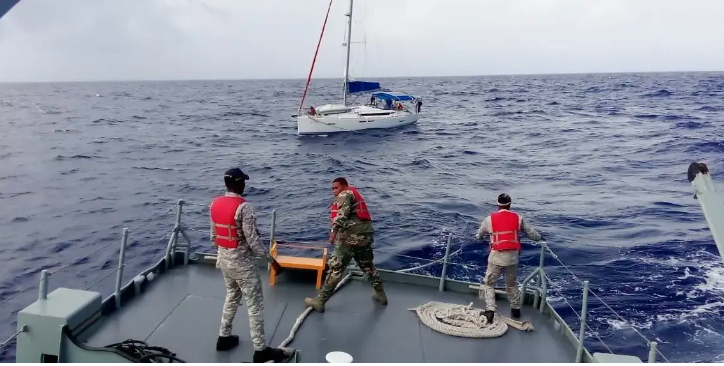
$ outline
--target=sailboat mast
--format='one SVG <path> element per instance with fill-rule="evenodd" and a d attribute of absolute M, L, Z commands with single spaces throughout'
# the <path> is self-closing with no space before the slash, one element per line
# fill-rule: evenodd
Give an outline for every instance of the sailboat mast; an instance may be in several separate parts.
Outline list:
<path fill-rule="evenodd" d="M 346 107 L 347 104 L 347 98 L 348 94 L 347 92 L 349 80 L 349 70 L 350 58 L 351 40 L 352 22 L 353 4 L 353 0 L 349 0 L 349 4 L 348 23 L 347 35 L 346 44 L 346 64 L 344 76 L 345 78 L 344 82 L 343 95 L 343 102 Z"/>

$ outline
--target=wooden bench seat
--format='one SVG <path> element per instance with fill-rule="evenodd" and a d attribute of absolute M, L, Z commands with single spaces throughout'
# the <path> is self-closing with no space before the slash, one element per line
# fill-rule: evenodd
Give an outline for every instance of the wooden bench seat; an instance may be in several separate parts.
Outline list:
<path fill-rule="evenodd" d="M 321 289 L 323 281 L 323 273 L 327 264 L 327 256 L 328 252 L 326 247 L 300 245 L 296 244 L 279 244 L 274 240 L 270 252 L 271 256 L 277 261 L 282 268 L 308 269 L 317 271 L 316 289 Z M 282 255 L 278 255 L 278 247 L 296 248 L 301 249 L 318 249 L 323 251 L 322 258 L 301 257 Z M 269 282 L 270 286 L 274 286 L 278 274 L 273 267 L 270 267 L 270 277 Z"/>

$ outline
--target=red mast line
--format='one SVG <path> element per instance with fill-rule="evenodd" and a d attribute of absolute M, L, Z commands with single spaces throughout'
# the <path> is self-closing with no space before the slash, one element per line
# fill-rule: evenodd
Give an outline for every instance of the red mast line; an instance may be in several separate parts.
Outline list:
<path fill-rule="evenodd" d="M 314 56 L 311 66 L 306 85 L 301 102 L 299 108 L 299 112 L 301 112 L 311 79 L 315 64 L 317 56 L 321 43 L 326 26 L 329 14 L 332 4 L 333 0 L 330 1 L 328 8 L 320 35 L 318 43 Z"/>

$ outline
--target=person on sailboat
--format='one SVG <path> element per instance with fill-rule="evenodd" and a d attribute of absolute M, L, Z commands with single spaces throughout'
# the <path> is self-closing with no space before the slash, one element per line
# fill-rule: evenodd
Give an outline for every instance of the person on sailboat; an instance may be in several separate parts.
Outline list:
<path fill-rule="evenodd" d="M 489 324 L 492 323 L 496 308 L 494 286 L 501 272 L 505 273 L 506 288 L 507 296 L 511 309 L 512 318 L 520 318 L 520 293 L 516 283 L 517 268 L 521 245 L 518 232 L 523 231 L 530 240 L 540 241 L 545 239 L 519 214 L 510 210 L 512 199 L 508 194 L 503 193 L 498 196 L 497 202 L 499 210 L 486 217 L 482 222 L 475 236 L 477 240 L 481 240 L 484 234 L 490 234 L 488 264 L 482 286 L 486 304 L 485 315 Z"/>
<path fill-rule="evenodd" d="M 355 187 L 349 185 L 345 178 L 340 177 L 333 180 L 332 185 L 332 191 L 335 198 L 331 208 L 332 227 L 329 239 L 331 244 L 337 244 L 329 261 L 329 271 L 324 285 L 316 298 L 305 298 L 305 305 L 319 312 L 323 312 L 327 301 L 334 291 L 351 259 L 354 259 L 361 271 L 367 275 L 375 293 L 371 298 L 383 305 L 388 304 L 382 281 L 373 262 L 374 257 L 372 249 L 374 231 L 371 221 L 371 217 L 364 198 Z"/>

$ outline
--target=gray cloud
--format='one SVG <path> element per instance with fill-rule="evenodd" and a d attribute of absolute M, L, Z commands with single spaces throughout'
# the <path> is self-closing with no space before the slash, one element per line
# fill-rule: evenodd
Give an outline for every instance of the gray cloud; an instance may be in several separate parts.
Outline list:
<path fill-rule="evenodd" d="M 718 0 L 514 0 L 498 1 L 476 0 L 356 0 L 353 41 L 366 43 L 353 45 L 352 73 L 357 76 L 394 76 L 690 70 L 697 71 L 724 69 L 724 23 L 719 18 L 724 12 L 724 1 Z M 327 7 L 326 0 L 23 0 L 0 21 L 0 81 L 239 78 L 304 78 L 307 74 Z M 335 0 L 315 71 L 315 77 L 340 77 L 343 71 L 346 0 Z"/>

